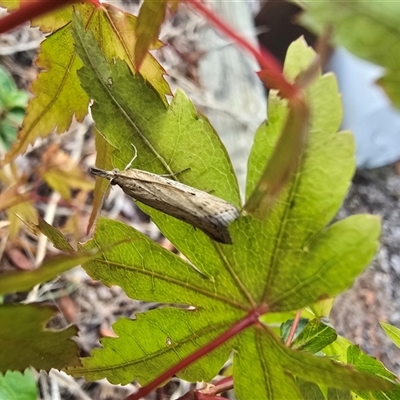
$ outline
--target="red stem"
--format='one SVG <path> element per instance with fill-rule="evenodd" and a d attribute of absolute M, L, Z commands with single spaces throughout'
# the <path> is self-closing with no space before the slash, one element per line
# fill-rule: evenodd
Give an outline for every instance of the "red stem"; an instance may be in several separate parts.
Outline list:
<path fill-rule="evenodd" d="M 292 342 L 297 328 L 301 317 L 302 311 L 303 310 L 298 310 L 295 317 L 293 322 L 289 333 L 285 344 L 288 347 L 290 347 Z"/>
<path fill-rule="evenodd" d="M 260 305 L 226 331 L 221 335 L 176 364 L 167 370 L 147 385 L 143 387 L 137 392 L 127 397 L 126 400 L 138 400 L 145 396 L 169 379 L 184 368 L 191 364 L 226 342 L 231 338 L 258 321 L 258 318 L 266 312 L 266 305 Z"/>
<path fill-rule="evenodd" d="M 272 54 L 262 48 L 257 48 L 244 38 L 238 34 L 226 23 L 222 20 L 203 4 L 201 0 L 185 0 L 206 17 L 209 22 L 210 22 L 226 35 L 231 38 L 240 46 L 255 57 L 262 69 L 264 69 L 270 73 L 275 83 L 274 88 L 279 89 L 280 93 L 283 97 L 290 98 L 296 96 L 298 89 L 294 85 L 287 81 L 282 73 L 282 67 Z"/>

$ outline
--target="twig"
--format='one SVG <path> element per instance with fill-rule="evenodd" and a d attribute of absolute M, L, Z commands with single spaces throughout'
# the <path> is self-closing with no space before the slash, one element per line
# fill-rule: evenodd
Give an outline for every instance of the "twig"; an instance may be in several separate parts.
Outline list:
<path fill-rule="evenodd" d="M 287 339 L 285 343 L 286 346 L 289 348 L 292 342 L 301 317 L 302 310 L 298 310 L 295 317 L 292 325 Z"/>

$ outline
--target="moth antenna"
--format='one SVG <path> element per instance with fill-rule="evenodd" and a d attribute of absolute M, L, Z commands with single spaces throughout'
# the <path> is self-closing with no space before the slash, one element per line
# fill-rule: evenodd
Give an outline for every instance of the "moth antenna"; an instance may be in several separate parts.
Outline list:
<path fill-rule="evenodd" d="M 132 148 L 133 146 L 134 151 L 134 155 L 132 159 L 130 161 L 126 166 L 124 169 L 124 171 L 125 171 L 130 168 L 132 164 L 137 157 L 138 154 L 136 146 L 132 143 L 131 144 Z"/>

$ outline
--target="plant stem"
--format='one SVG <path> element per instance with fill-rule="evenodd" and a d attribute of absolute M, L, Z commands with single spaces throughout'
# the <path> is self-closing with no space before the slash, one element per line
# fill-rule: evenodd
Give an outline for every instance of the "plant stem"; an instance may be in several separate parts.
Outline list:
<path fill-rule="evenodd" d="M 285 343 L 286 347 L 290 347 L 294 337 L 294 335 L 299 323 L 302 311 L 303 310 L 298 310 L 292 324 L 289 334 Z"/>
<path fill-rule="evenodd" d="M 199 359 L 226 342 L 233 337 L 248 327 L 257 323 L 259 317 L 267 311 L 267 307 L 265 305 L 261 305 L 250 311 L 247 315 L 218 337 L 179 362 L 163 373 L 147 385 L 143 387 L 137 392 L 127 397 L 126 400 L 138 400 L 148 394 L 174 375 L 181 370 Z"/>

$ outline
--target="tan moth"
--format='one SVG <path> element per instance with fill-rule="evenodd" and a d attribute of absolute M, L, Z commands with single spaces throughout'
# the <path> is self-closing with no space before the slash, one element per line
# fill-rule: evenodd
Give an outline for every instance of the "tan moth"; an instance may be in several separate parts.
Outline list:
<path fill-rule="evenodd" d="M 116 184 L 120 186 L 124 192 L 136 200 L 185 222 L 201 230 L 214 240 L 226 244 L 233 244 L 228 229 L 228 225 L 239 217 L 239 210 L 234 206 L 224 200 L 205 192 L 165 177 L 145 171 L 134 169 L 127 169 L 123 171 L 116 170 L 110 171 L 103 170 L 96 167 L 88 169 L 91 174 L 105 178 L 109 180 L 111 184 Z"/>

